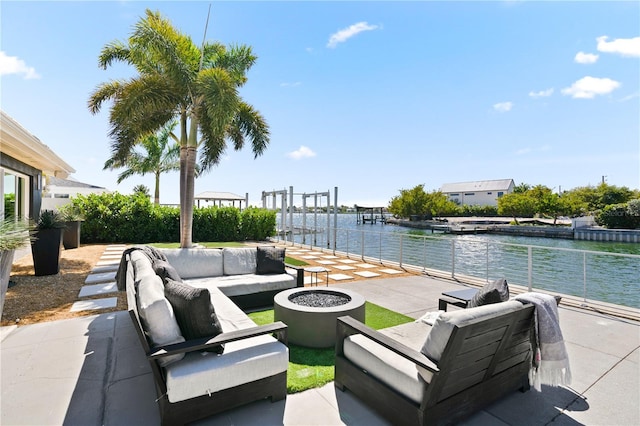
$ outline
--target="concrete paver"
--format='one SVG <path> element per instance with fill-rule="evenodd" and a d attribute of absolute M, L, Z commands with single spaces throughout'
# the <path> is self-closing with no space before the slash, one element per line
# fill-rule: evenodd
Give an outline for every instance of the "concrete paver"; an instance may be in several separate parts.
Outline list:
<path fill-rule="evenodd" d="M 127 312 L 117 312 L 1 329 L 0 362 L 0 424 L 119 424 L 158 425 L 159 419 L 153 382 L 148 365 Z M 562 329 L 567 344 L 574 381 L 571 386 L 554 388 L 544 386 L 542 391 L 515 392 L 465 421 L 466 425 L 556 425 L 598 424 L 623 425 L 640 424 L 637 402 L 640 398 L 640 323 L 561 306 L 559 310 Z M 200 421 L 199 425 L 268 424 L 303 425 L 312 424 L 335 425 L 348 424 L 382 425 L 387 424 L 350 392 L 339 392 L 331 383 L 320 388 L 288 396 L 284 402 L 259 401 Z M 437 299 L 441 292 L 461 287 L 454 282 L 426 277 L 415 276 L 346 282 L 336 285 L 357 291 L 370 301 L 416 318 L 428 311 L 437 309 Z"/>

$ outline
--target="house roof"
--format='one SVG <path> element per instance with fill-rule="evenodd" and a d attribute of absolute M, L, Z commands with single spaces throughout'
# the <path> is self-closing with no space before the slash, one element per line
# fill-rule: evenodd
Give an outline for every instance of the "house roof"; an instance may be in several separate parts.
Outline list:
<path fill-rule="evenodd" d="M 75 180 L 69 179 L 65 179 L 54 177 L 49 177 L 48 182 L 48 186 L 65 187 L 83 188 L 100 189 L 107 189 L 105 188 L 80 182 Z"/>
<path fill-rule="evenodd" d="M 245 201 L 246 197 L 242 196 L 228 192 L 205 191 L 195 196 L 195 200 L 211 200 L 232 201 Z"/>
<path fill-rule="evenodd" d="M 0 142 L 1 152 L 35 168 L 41 171 L 48 176 L 55 176 L 65 178 L 76 170 L 72 167 L 56 154 L 46 145 L 42 143 L 39 139 L 29 132 L 16 121 L 0 109 Z"/>
<path fill-rule="evenodd" d="M 477 181 L 453 183 L 446 183 L 442 185 L 441 192 L 446 193 L 471 192 L 476 191 L 489 191 L 508 190 L 513 183 L 513 179 L 501 179 L 497 180 L 491 180 Z"/>

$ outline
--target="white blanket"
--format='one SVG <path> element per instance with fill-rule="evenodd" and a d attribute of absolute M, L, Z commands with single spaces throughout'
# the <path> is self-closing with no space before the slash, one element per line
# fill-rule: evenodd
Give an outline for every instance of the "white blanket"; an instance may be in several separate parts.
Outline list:
<path fill-rule="evenodd" d="M 516 296 L 517 301 L 535 304 L 535 325 L 537 346 L 529 376 L 530 383 L 536 390 L 541 391 L 541 384 L 553 386 L 566 385 L 571 384 L 571 376 L 569 360 L 560 327 L 556 300 L 553 296 L 540 293 L 529 292 Z"/>

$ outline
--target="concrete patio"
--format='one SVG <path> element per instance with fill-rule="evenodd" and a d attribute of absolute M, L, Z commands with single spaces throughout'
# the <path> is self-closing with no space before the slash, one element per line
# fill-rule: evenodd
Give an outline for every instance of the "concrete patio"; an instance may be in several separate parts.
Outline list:
<path fill-rule="evenodd" d="M 158 425 L 160 420 L 151 374 L 127 312 L 118 312 L 18 327 L 1 328 L 0 361 L 1 386 L 0 425 Z M 543 392 L 514 393 L 469 419 L 465 425 L 577 425 L 640 425 L 640 323 L 561 305 L 560 320 L 571 362 L 573 382 L 570 387 L 543 387 Z M 371 425 L 387 424 L 350 393 L 337 391 L 332 384 L 290 396 L 279 402 L 260 401 L 198 422 L 203 425 L 311 425 Z M 369 301 L 416 318 L 428 311 L 437 310 L 438 296 L 444 291 L 461 288 L 460 284 L 445 280 L 416 276 L 341 283 L 337 286 L 357 291 Z"/>

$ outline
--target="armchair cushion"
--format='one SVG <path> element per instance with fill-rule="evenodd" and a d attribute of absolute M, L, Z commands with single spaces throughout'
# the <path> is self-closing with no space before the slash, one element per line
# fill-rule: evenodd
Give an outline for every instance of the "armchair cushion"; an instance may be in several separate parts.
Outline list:
<path fill-rule="evenodd" d="M 211 301 L 209 290 L 205 288 L 198 288 L 169 279 L 168 279 L 164 289 L 165 296 L 171 304 L 174 310 L 177 322 L 184 337 L 188 340 L 203 338 L 212 338 L 223 332 Z M 207 350 L 208 351 L 220 354 L 224 351 L 223 345 L 219 345 Z"/>
<path fill-rule="evenodd" d="M 257 246 L 257 274 L 281 274 L 285 273 L 285 248 L 269 247 L 265 247 Z"/>
<path fill-rule="evenodd" d="M 486 284 L 473 296 L 467 307 L 470 308 L 495 303 L 504 302 L 509 300 L 509 290 L 507 282 L 505 278 L 502 278 Z"/>
<path fill-rule="evenodd" d="M 480 320 L 498 313 L 506 313 L 515 311 L 522 308 L 522 304 L 515 300 L 472 308 L 457 310 L 443 313 L 439 316 L 427 337 L 421 351 L 425 355 L 431 360 L 437 364 L 440 360 L 447 345 L 451 333 L 455 326 L 462 326 L 474 321 Z M 428 380 L 431 378 L 424 378 Z"/>

